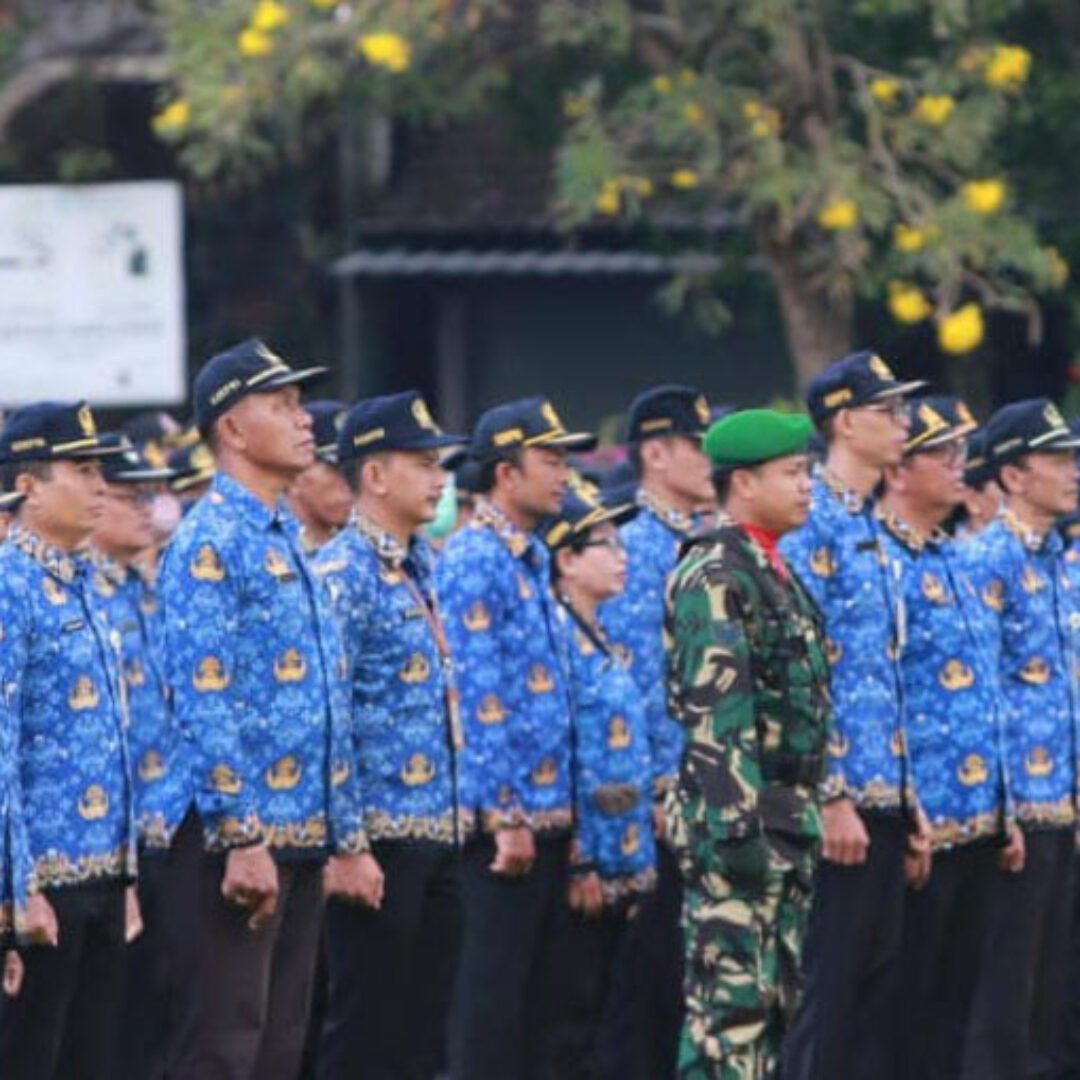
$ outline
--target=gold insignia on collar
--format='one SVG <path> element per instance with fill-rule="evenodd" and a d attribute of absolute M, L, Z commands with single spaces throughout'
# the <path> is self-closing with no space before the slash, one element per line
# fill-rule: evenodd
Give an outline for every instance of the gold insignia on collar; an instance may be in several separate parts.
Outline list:
<path fill-rule="evenodd" d="M 610 749 L 619 750 L 628 748 L 632 741 L 632 734 L 624 716 L 618 715 L 613 718 L 610 723 L 607 744 Z"/>
<path fill-rule="evenodd" d="M 1035 747 L 1026 755 L 1024 766 L 1026 772 L 1033 777 L 1044 777 L 1053 772 L 1054 764 L 1053 759 L 1044 747 Z"/>
<path fill-rule="evenodd" d="M 100 696 L 92 679 L 85 675 L 79 677 L 69 694 L 68 699 L 69 707 L 74 711 L 83 711 L 94 708 L 100 703 Z"/>
<path fill-rule="evenodd" d="M 939 682 L 947 691 L 954 692 L 970 688 L 975 682 L 974 673 L 970 667 L 958 659 L 949 659 L 939 674 Z"/>
<path fill-rule="evenodd" d="M 406 786 L 411 787 L 423 786 L 431 782 L 435 775 L 435 767 L 425 754 L 421 752 L 415 752 L 410 757 L 407 763 L 401 772 L 401 777 Z"/>
<path fill-rule="evenodd" d="M 539 663 L 534 665 L 530 671 L 527 683 L 529 691 L 534 694 L 541 694 L 551 692 L 554 688 L 555 684 L 545 666 Z"/>
<path fill-rule="evenodd" d="M 84 404 L 77 410 L 77 419 L 83 436 L 87 438 L 94 438 L 97 434 L 97 430 L 94 418 L 89 404 Z"/>
<path fill-rule="evenodd" d="M 477 718 L 481 724 L 488 725 L 502 724 L 505 720 L 507 713 L 498 696 L 494 692 L 484 696 L 477 711 Z"/>
<path fill-rule="evenodd" d="M 430 664 L 424 654 L 417 652 L 412 655 L 399 673 L 400 680 L 406 684 L 413 685 L 427 682 L 431 674 Z"/>
<path fill-rule="evenodd" d="M 431 414 L 425 401 L 420 396 L 413 400 L 411 407 L 411 411 L 414 419 L 419 427 L 433 431 L 438 431 L 437 426 Z"/>
<path fill-rule="evenodd" d="M 957 776 L 963 786 L 972 787 L 985 783 L 989 775 L 986 763 L 983 757 L 976 753 L 969 753 L 957 769 Z"/>
<path fill-rule="evenodd" d="M 152 749 L 145 752 L 138 764 L 138 775 L 145 784 L 161 779 L 166 773 L 167 769 L 163 755 L 159 751 Z"/>
<path fill-rule="evenodd" d="M 215 549 L 209 543 L 200 546 L 195 557 L 189 568 L 191 576 L 197 580 L 216 583 L 222 581 L 225 577 L 225 569 Z"/>
<path fill-rule="evenodd" d="M 108 794 L 103 786 L 98 784 L 92 784 L 86 788 L 80 797 L 78 805 L 79 814 L 85 820 L 89 821 L 102 819 L 107 815 L 109 808 Z"/>
<path fill-rule="evenodd" d="M 551 786 L 556 782 L 558 775 L 558 767 L 555 761 L 551 758 L 544 758 L 540 763 L 533 771 L 531 777 L 535 786 Z"/>
<path fill-rule="evenodd" d="M 302 774 L 302 768 L 300 762 L 292 755 L 286 755 L 267 768 L 265 775 L 266 785 L 272 790 L 292 790 L 299 784 Z"/>
<path fill-rule="evenodd" d="M 209 656 L 202 659 L 197 666 L 193 679 L 194 688 L 201 693 L 222 691 L 230 685 L 231 679 L 225 671 L 220 658 Z"/>
<path fill-rule="evenodd" d="M 307 673 L 306 662 L 298 649 L 289 647 L 282 656 L 275 660 L 274 667 L 274 677 L 280 683 L 293 683 L 302 681 Z"/>
<path fill-rule="evenodd" d="M 51 605 L 58 606 L 63 605 L 67 600 L 67 593 L 59 584 L 56 580 L 50 577 L 45 577 L 42 581 L 42 587 L 46 597 Z"/>

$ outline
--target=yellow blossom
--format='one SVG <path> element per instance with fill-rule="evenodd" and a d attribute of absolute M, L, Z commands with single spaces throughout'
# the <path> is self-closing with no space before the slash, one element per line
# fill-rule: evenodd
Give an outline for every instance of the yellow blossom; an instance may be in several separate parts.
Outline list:
<path fill-rule="evenodd" d="M 672 186 L 678 189 L 687 190 L 695 188 L 699 185 L 700 180 L 698 174 L 692 169 L 684 168 L 674 171 L 670 176 L 670 182 Z"/>
<path fill-rule="evenodd" d="M 409 42 L 394 32 L 379 32 L 361 35 L 357 41 L 357 49 L 371 65 L 382 68 L 396 74 L 402 73 L 410 67 L 412 52 Z"/>
<path fill-rule="evenodd" d="M 743 103 L 742 110 L 743 115 L 747 120 L 752 120 L 759 117 L 762 113 L 762 103 L 756 99 L 750 99 Z"/>
<path fill-rule="evenodd" d="M 927 236 L 923 230 L 917 227 L 901 224 L 894 226 L 893 237 L 895 249 L 905 253 L 916 253 L 925 247 Z"/>
<path fill-rule="evenodd" d="M 152 124 L 154 132 L 160 136 L 164 136 L 176 134 L 184 130 L 190 122 L 191 112 L 188 102 L 182 99 L 177 99 L 168 105 L 153 117 Z"/>
<path fill-rule="evenodd" d="M 985 334 L 985 324 L 982 312 L 976 303 L 967 303 L 941 320 L 937 330 L 938 344 L 943 351 L 955 355 L 959 355 L 972 351 L 983 341 Z"/>
<path fill-rule="evenodd" d="M 689 68 L 682 68 L 679 73 L 679 78 L 681 83 L 688 86 L 697 82 L 698 78 L 697 72 Z"/>
<path fill-rule="evenodd" d="M 1068 262 L 1063 258 L 1056 247 L 1048 247 L 1044 251 L 1048 261 L 1050 270 L 1050 280 L 1053 287 L 1058 289 L 1063 288 L 1069 279 L 1070 269 Z"/>
<path fill-rule="evenodd" d="M 658 75 L 653 78 L 652 83 L 654 89 L 661 94 L 666 94 L 670 93 L 672 86 L 670 77 L 666 75 Z"/>
<path fill-rule="evenodd" d="M 950 95 L 943 94 L 939 95 L 926 95 L 920 98 L 916 105 L 916 114 L 921 121 L 932 126 L 942 126 L 947 122 L 955 107 L 955 101 Z"/>
<path fill-rule="evenodd" d="M 925 320 L 933 312 L 933 307 L 920 290 L 912 285 L 900 282 L 890 282 L 888 304 L 890 312 L 897 321 L 906 324 L 913 324 Z"/>
<path fill-rule="evenodd" d="M 895 103 L 900 91 L 900 84 L 896 79 L 885 77 L 875 77 L 869 84 L 870 93 L 880 104 L 889 105 Z"/>
<path fill-rule="evenodd" d="M 598 212 L 608 216 L 613 216 L 619 213 L 621 205 L 620 186 L 617 180 L 610 179 L 605 181 L 595 200 L 595 205 Z"/>
<path fill-rule="evenodd" d="M 277 0 L 259 0 L 252 15 L 251 26 L 261 32 L 272 32 L 287 23 L 290 17 L 289 9 Z"/>
<path fill-rule="evenodd" d="M 273 51 L 274 43 L 271 37 L 265 32 L 249 26 L 240 33 L 237 40 L 238 47 L 241 54 L 246 57 L 255 58 L 264 57 Z"/>
<path fill-rule="evenodd" d="M 1032 59 L 1031 53 L 1022 46 L 996 45 L 984 73 L 987 83 L 996 88 L 1009 90 L 1018 88 L 1026 82 L 1029 76 Z"/>
<path fill-rule="evenodd" d="M 700 127 L 704 125 L 706 118 L 706 113 L 704 108 L 699 104 L 695 102 L 690 102 L 684 105 L 683 111 L 684 117 L 691 126 Z"/>
<path fill-rule="evenodd" d="M 832 200 L 823 206 L 818 213 L 817 218 L 818 223 L 822 228 L 832 231 L 843 231 L 854 227 L 858 221 L 859 211 L 857 204 L 849 198 L 838 198 Z"/>
<path fill-rule="evenodd" d="M 996 213 L 1003 206 L 1007 193 L 1007 187 L 1001 179 L 983 179 L 969 182 L 963 185 L 961 192 L 963 199 L 969 208 L 979 214 L 988 215 Z"/>

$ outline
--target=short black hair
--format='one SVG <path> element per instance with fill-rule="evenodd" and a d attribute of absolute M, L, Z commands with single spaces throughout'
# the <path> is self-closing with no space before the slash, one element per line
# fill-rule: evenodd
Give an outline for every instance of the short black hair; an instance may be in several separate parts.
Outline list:
<path fill-rule="evenodd" d="M 519 469 L 522 464 L 522 447 L 515 447 L 507 450 L 498 456 L 480 462 L 477 474 L 476 486 L 477 494 L 488 495 L 495 486 L 495 475 L 498 464 L 504 461 Z"/>
<path fill-rule="evenodd" d="M 732 477 L 734 470 L 729 468 L 717 468 L 712 471 L 712 482 L 717 497 L 718 503 L 722 506 L 726 503 L 730 495 Z"/>
<path fill-rule="evenodd" d="M 52 475 L 52 462 L 41 460 L 30 460 L 32 461 L 6 463 L 0 470 L 0 477 L 4 491 L 10 492 L 15 490 L 17 480 L 20 475 L 27 474 L 37 479 L 48 480 Z"/>

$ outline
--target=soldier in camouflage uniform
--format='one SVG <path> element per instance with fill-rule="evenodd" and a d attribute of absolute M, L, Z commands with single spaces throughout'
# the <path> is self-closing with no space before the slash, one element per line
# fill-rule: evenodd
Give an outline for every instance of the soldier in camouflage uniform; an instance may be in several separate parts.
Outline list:
<path fill-rule="evenodd" d="M 812 875 L 822 832 L 818 797 L 831 712 L 823 633 L 816 605 L 776 549 L 781 534 L 803 523 L 811 503 L 806 451 L 812 429 L 807 418 L 750 409 L 724 418 L 712 426 L 703 443 L 716 469 L 716 485 L 729 522 L 689 543 L 669 583 L 665 624 L 670 706 L 688 736 L 677 782 L 666 803 L 669 833 L 685 880 L 684 920 L 687 1016 L 680 1046 L 679 1073 L 682 1080 L 759 1080 L 778 1074 L 783 1036 L 798 999 L 801 946 L 810 905 Z"/>

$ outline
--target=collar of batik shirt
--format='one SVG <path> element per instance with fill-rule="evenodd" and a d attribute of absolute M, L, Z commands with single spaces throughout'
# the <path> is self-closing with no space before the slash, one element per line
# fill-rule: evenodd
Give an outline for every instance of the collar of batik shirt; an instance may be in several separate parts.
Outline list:
<path fill-rule="evenodd" d="M 299 546 L 300 526 L 282 498 L 274 509 L 267 506 L 248 489 L 229 474 L 219 470 L 215 475 L 210 490 L 206 497 L 213 504 L 220 505 L 226 502 L 233 507 L 255 528 L 261 531 L 279 529 L 285 532 L 295 545 Z"/>
<path fill-rule="evenodd" d="M 915 553 L 920 553 L 927 547 L 939 547 L 949 539 L 948 534 L 938 526 L 928 535 L 922 534 L 897 514 L 876 506 L 873 515 L 895 539 Z"/>
<path fill-rule="evenodd" d="M 48 542 L 37 534 L 18 524 L 14 524 L 8 534 L 8 541 L 31 558 L 50 574 L 66 584 L 72 584 L 83 575 L 84 565 L 79 557 Z"/>
<path fill-rule="evenodd" d="M 1020 520 L 1014 512 L 1006 508 L 1001 511 L 1000 516 L 1004 527 L 1020 541 L 1025 550 L 1034 553 L 1054 553 L 1062 549 L 1063 541 L 1057 529 L 1051 527 L 1045 534 L 1041 534 Z"/>
<path fill-rule="evenodd" d="M 407 547 L 397 537 L 355 509 L 350 518 L 350 525 L 374 547 L 378 557 L 395 569 L 400 569 L 407 561 L 416 562 L 420 546 L 418 537 L 411 537 Z"/>
<path fill-rule="evenodd" d="M 869 507 L 870 498 L 861 494 L 848 486 L 844 481 L 824 465 L 818 464 L 814 470 L 814 474 L 841 504 L 846 511 L 853 515 L 862 513 Z"/>
<path fill-rule="evenodd" d="M 634 499 L 637 505 L 652 514 L 671 530 L 683 536 L 689 536 L 693 534 L 697 525 L 694 515 L 677 509 L 666 503 L 655 494 L 643 488 L 639 488 Z"/>
<path fill-rule="evenodd" d="M 477 501 L 475 510 L 470 522 L 471 526 L 489 528 L 500 538 L 514 557 L 520 559 L 544 559 L 544 548 L 541 542 L 517 526 L 497 507 L 488 498 L 480 497 Z"/>

